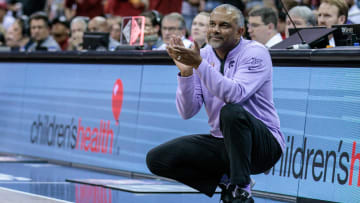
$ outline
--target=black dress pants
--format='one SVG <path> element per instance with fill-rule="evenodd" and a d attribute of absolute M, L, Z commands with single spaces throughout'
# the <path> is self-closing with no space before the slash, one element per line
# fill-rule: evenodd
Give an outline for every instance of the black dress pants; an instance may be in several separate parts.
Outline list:
<path fill-rule="evenodd" d="M 224 138 L 217 138 L 208 134 L 184 136 L 171 140 L 156 147 L 149 151 L 146 158 L 148 168 L 153 173 L 157 175 L 173 179 L 183 183 L 211 197 L 214 193 L 219 182 L 223 175 L 227 174 L 230 178 L 232 184 L 236 184 L 240 186 L 245 186 L 250 183 L 250 175 L 262 173 L 274 166 L 281 156 L 282 152 L 281 148 L 277 141 L 272 134 L 262 122 L 254 117 L 239 104 L 227 104 L 221 109 L 220 116 L 220 128 Z"/>

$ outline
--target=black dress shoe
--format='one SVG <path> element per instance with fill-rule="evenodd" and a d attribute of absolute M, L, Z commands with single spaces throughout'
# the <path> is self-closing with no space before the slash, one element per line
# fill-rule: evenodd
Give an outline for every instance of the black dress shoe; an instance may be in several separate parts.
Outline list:
<path fill-rule="evenodd" d="M 231 203 L 233 199 L 232 190 L 231 191 L 228 187 L 227 189 L 227 185 L 221 184 L 219 184 L 219 186 L 222 190 L 221 192 L 220 203 Z"/>
<path fill-rule="evenodd" d="M 235 192 L 235 197 L 232 196 L 233 199 L 232 199 L 231 203 L 254 203 L 254 200 L 250 194 L 246 191 L 240 188 L 237 188 Z"/>

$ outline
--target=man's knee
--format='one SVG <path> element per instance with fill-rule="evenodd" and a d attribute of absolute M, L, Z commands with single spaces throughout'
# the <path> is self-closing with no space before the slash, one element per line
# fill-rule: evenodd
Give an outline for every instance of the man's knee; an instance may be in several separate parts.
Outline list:
<path fill-rule="evenodd" d="M 246 114 L 247 114 L 246 110 L 239 104 L 227 104 L 223 106 L 220 112 L 220 120 L 223 121 L 230 121 L 236 119 L 246 118 Z"/>
<path fill-rule="evenodd" d="M 157 148 L 153 148 L 147 153 L 146 158 L 146 163 L 149 170 L 154 174 L 159 175 L 161 168 L 159 165 L 159 159 L 162 157 L 157 149 Z"/>
<path fill-rule="evenodd" d="M 165 145 L 160 145 L 152 149 L 147 153 L 146 158 L 147 167 L 153 174 L 161 176 L 166 176 L 173 170 L 175 165 L 176 165 L 177 156 L 174 156 L 172 152 L 170 154 L 171 146 Z"/>

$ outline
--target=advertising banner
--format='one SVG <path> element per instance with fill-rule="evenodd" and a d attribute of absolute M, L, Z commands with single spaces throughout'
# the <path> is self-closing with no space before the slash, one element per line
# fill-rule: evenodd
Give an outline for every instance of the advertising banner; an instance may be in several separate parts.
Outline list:
<path fill-rule="evenodd" d="M 178 69 L 172 65 L 143 65 L 77 64 L 45 63 L 0 63 L 0 152 L 14 153 L 99 167 L 143 173 L 149 173 L 145 161 L 146 153 L 152 148 L 168 140 L 188 134 L 210 133 L 204 108 L 191 120 L 183 120 L 177 113 L 175 102 Z M 274 91 L 274 101 L 281 120 L 281 129 L 285 137 L 287 146 L 284 154 L 276 165 L 264 174 L 252 176 L 256 182 L 255 190 L 263 191 L 299 197 L 339 202 L 360 202 L 360 178 L 359 174 L 360 152 L 359 140 L 360 124 L 360 68 L 318 67 L 274 67 L 273 77 Z"/>

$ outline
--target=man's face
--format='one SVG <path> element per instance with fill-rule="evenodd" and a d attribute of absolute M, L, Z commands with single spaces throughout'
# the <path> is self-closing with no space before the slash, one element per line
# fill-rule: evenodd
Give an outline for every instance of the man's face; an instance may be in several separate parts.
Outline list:
<path fill-rule="evenodd" d="M 19 42 L 22 38 L 22 29 L 19 24 L 20 23 L 14 22 L 9 28 L 6 33 L 5 39 L 6 41 L 6 45 L 10 47 L 14 47 L 19 46 Z"/>
<path fill-rule="evenodd" d="M 209 26 L 209 17 L 208 17 L 204 15 L 197 15 L 194 19 L 192 23 L 191 34 L 191 35 L 195 41 L 206 41 L 207 33 Z"/>
<path fill-rule="evenodd" d="M 121 29 L 120 25 L 118 23 L 114 23 L 111 27 L 110 35 L 114 40 L 119 41 L 120 41 Z"/>
<path fill-rule="evenodd" d="M 49 29 L 45 21 L 41 19 L 32 19 L 30 23 L 30 27 L 31 37 L 36 41 L 40 41 L 46 39 L 49 35 Z"/>
<path fill-rule="evenodd" d="M 244 29 L 238 26 L 236 22 L 234 12 L 230 12 L 223 8 L 218 8 L 213 11 L 210 16 L 209 29 L 207 35 L 208 43 L 215 49 L 223 50 L 227 50 L 234 47 L 240 38 L 243 33 Z"/>
<path fill-rule="evenodd" d="M 290 15 L 290 16 L 297 28 L 299 28 L 310 27 L 303 18 L 295 16 Z M 286 36 L 287 37 L 289 36 L 289 32 L 288 29 L 290 28 L 294 28 L 294 27 L 289 18 L 287 16 L 286 21 L 286 26 L 285 30 Z"/>
<path fill-rule="evenodd" d="M 339 24 L 344 24 L 345 22 L 345 16 L 339 16 L 339 8 L 334 5 L 333 5 L 326 3 L 321 3 L 321 4 L 318 10 L 318 18 L 317 18 L 319 27 L 320 26 L 325 26 L 329 28 L 331 28 L 332 25 Z"/>
<path fill-rule="evenodd" d="M 72 23 L 71 26 L 71 33 L 74 34 L 80 32 L 82 33 L 85 32 L 85 28 L 83 24 L 79 22 L 75 22 L 77 23 Z"/>
<path fill-rule="evenodd" d="M 69 36 L 69 29 L 64 25 L 60 23 L 57 23 L 52 26 L 52 28 L 51 33 L 55 40 L 59 43 L 61 43 L 67 40 Z"/>
<path fill-rule="evenodd" d="M 95 19 L 94 19 L 90 20 L 90 21 L 88 25 L 88 30 L 91 32 L 108 32 L 108 29 L 106 21 L 104 22 L 99 21 Z"/>
<path fill-rule="evenodd" d="M 147 17 L 145 17 L 145 23 L 144 32 L 144 36 L 149 36 L 154 34 L 154 30 L 152 24 L 151 19 Z"/>
<path fill-rule="evenodd" d="M 95 21 L 97 20 L 90 20 L 89 24 L 88 25 L 88 30 L 91 32 L 99 32 L 99 27 L 97 22 Z"/>
<path fill-rule="evenodd" d="M 161 29 L 163 41 L 167 45 L 170 41 L 171 36 L 174 35 L 180 37 L 180 38 L 184 36 L 185 34 L 185 28 L 183 28 L 182 29 L 181 24 L 179 21 L 171 19 L 166 19 L 166 18 L 162 21 L 162 25 Z"/>
<path fill-rule="evenodd" d="M 248 20 L 248 31 L 252 40 L 255 40 L 265 45 L 270 38 L 269 31 L 271 31 L 271 29 L 269 25 L 265 25 L 261 18 L 261 16 L 250 16 Z"/>

